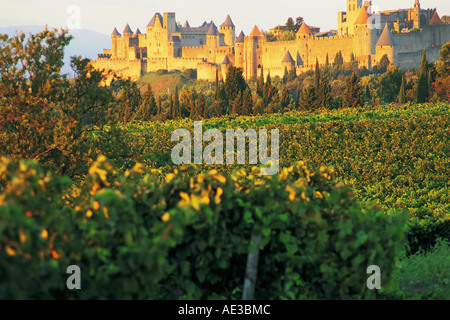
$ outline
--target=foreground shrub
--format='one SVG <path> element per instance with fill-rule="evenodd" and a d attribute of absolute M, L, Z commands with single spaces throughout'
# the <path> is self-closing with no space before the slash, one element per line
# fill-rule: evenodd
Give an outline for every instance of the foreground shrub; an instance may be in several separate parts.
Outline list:
<path fill-rule="evenodd" d="M 407 296 L 412 297 L 426 299 L 441 299 L 450 300 L 450 276 L 447 274 L 450 269 L 450 246 L 449 242 L 440 240 L 431 251 L 425 253 L 421 252 L 415 254 L 401 261 L 401 266 L 396 273 L 400 288 Z"/>
<path fill-rule="evenodd" d="M 153 170 L 143 177 L 143 167 L 139 165 L 119 176 L 103 156 L 91 168 L 85 181 L 80 187 L 70 188 L 68 179 L 44 173 L 34 162 L 13 163 L 3 158 L 0 164 L 0 179 L 3 183 L 0 201 L 0 298 L 127 299 L 162 299 L 167 298 L 196 299 L 219 298 L 232 299 L 241 298 L 248 256 L 259 250 L 255 299 L 328 298 L 332 299 L 371 298 L 376 297 L 376 291 L 367 290 L 367 266 L 377 265 L 381 268 L 383 288 L 388 288 L 397 254 L 402 245 L 402 226 L 397 219 L 372 209 L 363 212 L 351 192 L 344 186 L 331 181 L 332 170 L 324 168 L 316 172 L 302 162 L 281 170 L 277 176 L 260 176 L 258 168 L 236 171 L 230 176 L 224 176 L 213 170 L 207 173 L 194 175 L 195 167 L 182 167 L 167 175 L 163 183 L 157 182 L 161 173 Z M 81 291 L 66 290 L 66 267 L 78 264 L 82 273 Z"/>

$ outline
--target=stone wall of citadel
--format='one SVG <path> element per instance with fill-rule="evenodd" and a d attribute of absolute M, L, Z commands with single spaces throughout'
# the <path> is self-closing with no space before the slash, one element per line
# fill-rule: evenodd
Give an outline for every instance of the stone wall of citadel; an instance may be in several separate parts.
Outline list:
<path fill-rule="evenodd" d="M 125 78 L 130 78 L 133 80 L 137 80 L 141 74 L 143 68 L 142 64 L 142 60 L 112 59 L 100 58 L 95 61 L 91 61 L 92 66 L 97 69 L 101 70 L 103 69 L 107 70 L 111 70 L 117 74 Z"/>
<path fill-rule="evenodd" d="M 287 41 L 263 42 L 262 51 L 262 64 L 265 70 L 271 70 L 271 74 L 277 72 L 276 70 L 280 67 L 287 50 L 291 53 L 292 58 L 297 62 L 297 51 L 299 54 L 307 71 L 309 67 L 314 66 L 317 58 L 321 65 L 325 64 L 327 53 L 329 58 L 329 63 L 333 62 L 336 54 L 341 50 L 344 60 L 345 61 L 349 61 L 354 50 L 353 49 L 353 36 L 335 36 L 333 37 L 324 37 L 316 38 L 312 37 Z M 282 75 L 284 74 L 284 70 L 282 70 Z"/>
<path fill-rule="evenodd" d="M 204 63 L 199 63 L 197 67 L 197 79 L 200 80 L 215 81 L 216 77 L 216 71 L 219 67 L 215 64 L 207 62 L 202 62 Z M 221 72 L 219 72 L 219 77 L 221 76 Z"/>
<path fill-rule="evenodd" d="M 442 46 L 450 40 L 450 25 L 441 24 L 443 25 L 431 25 L 424 26 L 421 32 L 400 34 L 392 34 L 397 44 L 395 48 L 397 59 L 395 64 L 404 69 L 409 69 L 418 68 L 421 63 L 422 51 L 425 47 L 427 58 L 431 63 L 440 59 L 439 52 Z"/>

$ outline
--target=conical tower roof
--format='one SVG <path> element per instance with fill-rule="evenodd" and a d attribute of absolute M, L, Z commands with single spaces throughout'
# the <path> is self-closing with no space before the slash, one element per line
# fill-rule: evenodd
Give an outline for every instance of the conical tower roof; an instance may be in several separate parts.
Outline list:
<path fill-rule="evenodd" d="M 130 24 L 127 24 L 123 31 L 123 34 L 133 34 L 133 33 L 129 25 Z"/>
<path fill-rule="evenodd" d="M 112 31 L 112 35 L 116 36 L 120 36 L 122 35 L 118 32 L 117 28 L 114 28 L 113 33 Z"/>
<path fill-rule="evenodd" d="M 235 26 L 232 21 L 229 15 L 227 15 L 226 19 L 223 24 L 219 26 L 221 27 L 235 27 Z"/>
<path fill-rule="evenodd" d="M 137 28 L 136 33 L 137 34 L 142 34 L 139 28 Z"/>
<path fill-rule="evenodd" d="M 183 27 L 186 28 L 190 28 L 190 25 L 188 21 L 186 20 Z"/>
<path fill-rule="evenodd" d="M 226 55 L 222 63 L 222 65 L 227 65 L 231 64 L 230 59 L 229 61 L 228 55 Z"/>
<path fill-rule="evenodd" d="M 292 57 L 289 51 L 290 50 L 286 51 L 286 53 L 282 61 L 283 62 L 295 63 L 295 62 Z"/>
<path fill-rule="evenodd" d="M 203 28 L 208 26 L 207 22 L 205 20 L 202 25 L 199 27 Z"/>
<path fill-rule="evenodd" d="M 214 23 L 211 21 L 209 29 L 207 35 L 210 36 L 217 36 L 218 34 L 217 29 Z"/>
<path fill-rule="evenodd" d="M 255 25 L 250 34 L 250 36 L 254 37 L 258 37 L 262 35 L 260 31 L 256 25 Z"/>
<path fill-rule="evenodd" d="M 365 6 L 363 6 L 362 8 L 361 6 L 360 12 L 357 18 L 354 23 L 355 25 L 359 25 L 363 24 L 366 25 L 368 21 L 370 16 L 368 14 Z"/>
<path fill-rule="evenodd" d="M 441 19 L 438 14 L 436 10 L 433 15 L 431 21 L 430 19 L 430 24 L 438 24 L 442 23 Z"/>
<path fill-rule="evenodd" d="M 147 26 L 148 27 L 153 27 L 155 25 L 156 19 L 159 19 L 160 23 L 162 24 L 163 19 L 160 13 L 155 13 L 155 14 L 149 22 Z"/>
<path fill-rule="evenodd" d="M 390 31 L 388 28 L 387 22 L 385 26 L 385 27 L 376 45 L 377 46 L 396 46 L 397 44 Z"/>
<path fill-rule="evenodd" d="M 313 34 L 309 27 L 305 24 L 307 23 L 303 23 L 299 29 L 297 33 L 300 34 L 308 35 L 312 35 Z"/>
<path fill-rule="evenodd" d="M 237 43 L 243 43 L 245 39 L 245 33 L 244 35 L 243 31 L 241 31 L 236 40 Z"/>

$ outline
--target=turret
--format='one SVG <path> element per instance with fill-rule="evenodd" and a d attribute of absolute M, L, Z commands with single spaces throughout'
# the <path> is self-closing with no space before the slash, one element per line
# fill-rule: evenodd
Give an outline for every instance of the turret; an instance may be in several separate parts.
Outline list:
<path fill-rule="evenodd" d="M 236 67 L 244 68 L 244 47 L 245 35 L 242 30 L 237 38 L 236 37 L 235 44 L 235 63 Z"/>
<path fill-rule="evenodd" d="M 221 66 L 222 78 L 224 82 L 226 79 L 226 75 L 228 68 L 229 65 L 231 65 L 231 63 L 228 57 L 228 55 L 226 55 L 222 63 L 221 62 Z"/>
<path fill-rule="evenodd" d="M 171 12 L 172 13 L 169 13 L 165 12 L 167 13 L 163 13 L 163 28 L 168 30 L 168 35 L 170 35 L 175 32 L 176 32 L 177 26 L 175 19 L 175 13 Z"/>
<path fill-rule="evenodd" d="M 118 39 L 121 39 L 121 35 L 115 27 L 111 35 L 111 49 L 112 57 L 116 58 L 118 55 Z"/>
<path fill-rule="evenodd" d="M 244 60 L 244 66 L 246 80 L 247 79 L 257 78 L 258 61 L 258 56 L 257 52 L 260 48 L 259 44 L 263 36 L 259 30 L 256 25 L 255 25 L 252 31 L 249 36 L 245 38 L 244 45 L 245 49 L 244 50 L 245 55 Z"/>
<path fill-rule="evenodd" d="M 364 6 L 359 9 L 358 15 L 353 24 L 353 31 L 355 36 L 353 41 L 355 50 L 353 53 L 357 56 L 363 56 L 366 58 L 363 60 L 370 60 L 369 56 L 375 53 L 375 41 L 371 41 L 373 36 L 376 40 L 376 29 L 368 27 L 370 16 L 367 12 L 367 8 Z"/>
<path fill-rule="evenodd" d="M 224 22 L 219 28 L 220 33 L 224 34 L 224 39 L 225 45 L 230 46 L 234 46 L 235 42 L 235 26 L 232 21 L 229 15 L 227 15 L 226 19 Z"/>
<path fill-rule="evenodd" d="M 296 37 L 299 39 L 303 39 L 308 38 L 313 35 L 312 31 L 310 29 L 306 24 L 307 23 L 303 23 L 300 27 L 298 31 L 297 32 Z"/>
<path fill-rule="evenodd" d="M 292 72 L 294 70 L 295 66 L 295 62 L 290 53 L 289 50 L 287 50 L 285 55 L 282 61 L 281 60 L 282 66 L 283 71 L 286 68 L 288 72 Z"/>
<path fill-rule="evenodd" d="M 397 44 L 388 27 L 387 22 L 385 26 L 385 27 L 379 38 L 377 43 L 376 44 L 376 54 L 377 62 L 378 60 L 379 62 L 383 55 L 387 54 L 388 58 L 390 62 L 395 64 L 397 60 L 397 49 L 396 51 Z"/>

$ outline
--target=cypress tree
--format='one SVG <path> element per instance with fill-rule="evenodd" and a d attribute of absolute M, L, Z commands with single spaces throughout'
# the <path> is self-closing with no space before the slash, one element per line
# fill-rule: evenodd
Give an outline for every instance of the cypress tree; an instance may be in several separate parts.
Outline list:
<path fill-rule="evenodd" d="M 234 100 L 231 101 L 231 105 L 232 109 L 231 111 L 232 115 L 241 115 L 242 113 L 243 106 L 242 105 L 242 96 L 241 92 L 239 92 Z"/>
<path fill-rule="evenodd" d="M 148 84 L 147 87 L 147 91 L 144 93 L 143 98 L 141 104 L 136 113 L 135 119 L 144 121 L 148 121 L 151 120 L 151 116 L 153 116 L 157 114 L 157 107 L 155 99 L 150 84 Z"/>
<path fill-rule="evenodd" d="M 220 96 L 219 78 L 218 73 L 218 69 L 216 69 L 216 73 L 215 88 L 215 93 L 214 98 L 215 100 L 219 100 Z"/>
<path fill-rule="evenodd" d="M 316 95 L 317 96 L 319 92 L 320 82 L 320 71 L 319 66 L 318 59 L 316 59 L 316 63 L 314 77 L 314 87 Z"/>
<path fill-rule="evenodd" d="M 160 115 L 162 112 L 162 105 L 161 96 L 158 96 L 157 103 L 157 115 Z"/>
<path fill-rule="evenodd" d="M 346 88 L 343 97 L 344 101 L 343 102 L 343 106 L 346 107 L 350 107 L 354 108 L 363 106 L 363 100 L 361 87 L 359 78 L 356 73 L 353 73 L 353 74 L 345 79 L 346 84 Z"/>
<path fill-rule="evenodd" d="M 263 97 L 264 87 L 264 70 L 262 65 L 261 68 L 260 76 L 257 83 L 257 94 L 261 97 Z"/>
<path fill-rule="evenodd" d="M 308 85 L 304 87 L 299 99 L 299 105 L 300 109 L 306 110 L 310 110 L 314 109 L 317 104 L 316 101 L 315 90 L 313 86 L 309 85 Z"/>
<path fill-rule="evenodd" d="M 301 97 L 301 93 L 300 86 L 298 83 L 297 87 L 296 94 L 295 109 L 298 109 L 299 107 L 299 102 Z"/>
<path fill-rule="evenodd" d="M 263 98 L 264 106 L 265 108 L 269 103 L 273 94 L 270 72 L 269 72 L 267 76 L 266 82 L 264 86 L 263 94 Z"/>
<path fill-rule="evenodd" d="M 173 119 L 174 111 L 174 106 L 173 97 L 174 96 L 170 95 L 170 102 L 168 114 L 168 119 Z"/>
<path fill-rule="evenodd" d="M 398 98 L 398 102 L 401 104 L 404 104 L 406 102 L 405 87 L 406 86 L 405 81 L 405 77 L 403 76 Z"/>
<path fill-rule="evenodd" d="M 331 86 L 329 81 L 328 76 L 324 76 L 321 80 L 320 82 L 319 93 L 317 97 L 318 101 L 318 106 L 326 109 L 330 108 L 333 101 L 333 98 L 331 94 Z"/>
<path fill-rule="evenodd" d="M 425 103 L 427 98 L 428 89 L 427 87 L 428 81 L 427 76 L 423 73 L 421 73 L 417 84 L 417 88 L 416 95 L 417 103 Z"/>
<path fill-rule="evenodd" d="M 418 71 L 418 77 L 419 77 L 417 85 L 417 89 L 416 93 L 417 103 L 425 103 L 429 96 L 429 81 L 428 62 L 426 56 L 426 49 L 424 48 L 422 52 L 422 56 L 421 65 Z"/>
<path fill-rule="evenodd" d="M 178 87 L 176 85 L 175 90 L 173 106 L 173 111 L 172 118 L 175 119 L 179 119 L 181 114 L 179 99 L 178 91 Z"/>
<path fill-rule="evenodd" d="M 326 57 L 326 63 L 325 64 L 328 69 L 329 66 L 329 57 L 327 52 Z"/>
<path fill-rule="evenodd" d="M 251 92 L 249 88 L 245 89 L 242 97 L 243 101 L 242 108 L 242 115 L 251 115 L 253 107 L 253 101 Z"/>
<path fill-rule="evenodd" d="M 287 68 L 285 65 L 283 79 L 282 78 L 284 84 L 285 83 L 286 83 L 289 76 L 289 73 Z"/>
<path fill-rule="evenodd" d="M 205 111 L 206 107 L 203 94 L 200 92 L 196 100 L 195 104 L 196 106 L 195 111 L 195 119 L 199 119 L 203 116 L 205 115 Z"/>
<path fill-rule="evenodd" d="M 283 111 L 288 108 L 288 107 L 290 104 L 291 103 L 289 94 L 287 89 L 285 85 L 281 91 L 280 102 L 280 107 L 281 111 Z"/>

